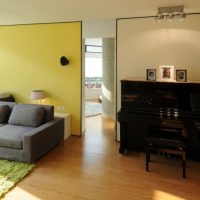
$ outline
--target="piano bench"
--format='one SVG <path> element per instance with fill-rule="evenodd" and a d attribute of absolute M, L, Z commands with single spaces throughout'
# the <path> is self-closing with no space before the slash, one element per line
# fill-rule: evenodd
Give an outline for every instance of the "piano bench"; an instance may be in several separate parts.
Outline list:
<path fill-rule="evenodd" d="M 180 136 L 181 135 L 177 136 L 173 134 L 165 134 L 166 132 L 163 133 L 160 133 L 159 137 L 158 134 L 153 135 L 151 134 L 147 135 L 145 139 L 146 158 L 146 171 L 149 171 L 149 167 L 150 157 L 152 151 L 156 151 L 164 153 L 171 154 L 180 155 L 182 159 L 181 161 L 182 165 L 182 175 L 184 179 L 186 176 L 186 147 L 185 138 Z"/>

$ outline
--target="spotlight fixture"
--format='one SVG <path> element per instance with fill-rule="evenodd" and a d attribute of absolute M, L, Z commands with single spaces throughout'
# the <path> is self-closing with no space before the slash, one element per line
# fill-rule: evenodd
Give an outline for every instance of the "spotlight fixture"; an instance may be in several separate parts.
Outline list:
<path fill-rule="evenodd" d="M 158 8 L 158 12 L 156 16 L 155 15 L 155 20 L 158 22 L 160 22 L 164 20 L 169 21 L 177 20 L 179 21 L 183 21 L 186 17 L 186 13 L 184 11 L 184 6 L 175 6 L 171 7 L 160 7 Z"/>

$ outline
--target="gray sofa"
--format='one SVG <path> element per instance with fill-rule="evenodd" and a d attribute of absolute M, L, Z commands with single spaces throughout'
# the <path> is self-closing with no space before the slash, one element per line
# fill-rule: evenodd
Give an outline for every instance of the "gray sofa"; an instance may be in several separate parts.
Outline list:
<path fill-rule="evenodd" d="M 64 119 L 54 117 L 54 107 L 49 105 L 23 104 L 17 104 L 13 102 L 0 102 L 0 159 L 5 159 L 19 161 L 24 162 L 33 163 L 59 143 L 63 140 L 64 136 Z"/>

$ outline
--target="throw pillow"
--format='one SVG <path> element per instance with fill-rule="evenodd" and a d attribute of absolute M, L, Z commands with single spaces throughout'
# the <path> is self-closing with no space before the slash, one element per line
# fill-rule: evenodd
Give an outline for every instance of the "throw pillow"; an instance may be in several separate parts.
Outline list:
<path fill-rule="evenodd" d="M 37 127 L 41 125 L 44 117 L 45 112 L 44 108 L 39 106 L 33 105 L 21 104 L 17 104 L 19 105 L 15 105 L 10 116 L 8 123 L 14 125 L 18 125 L 32 127 Z"/>
<path fill-rule="evenodd" d="M 8 118 L 9 113 L 10 111 L 9 110 L 9 106 L 7 105 L 0 105 L 0 124 L 2 124 L 6 122 Z"/>

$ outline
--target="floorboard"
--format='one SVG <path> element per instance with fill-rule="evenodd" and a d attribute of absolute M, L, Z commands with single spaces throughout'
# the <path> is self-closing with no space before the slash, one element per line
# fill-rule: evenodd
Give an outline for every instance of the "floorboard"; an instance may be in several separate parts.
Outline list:
<path fill-rule="evenodd" d="M 101 116 L 86 118 L 86 134 L 82 137 L 72 136 L 62 144 L 58 146 L 37 162 L 36 167 L 33 172 L 22 181 L 11 191 L 5 196 L 4 200 L 200 200 L 200 162 L 188 161 L 186 174 L 187 178 L 183 179 L 180 164 L 177 160 L 172 160 L 161 157 L 153 156 L 153 161 L 150 165 L 150 172 L 145 171 L 144 153 L 128 151 L 127 155 L 123 156 L 118 153 L 119 143 L 115 142 L 114 123 L 108 120 L 102 120 Z"/>

